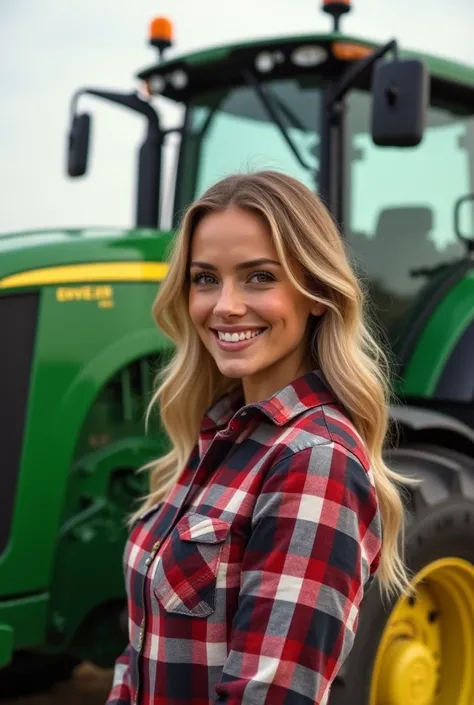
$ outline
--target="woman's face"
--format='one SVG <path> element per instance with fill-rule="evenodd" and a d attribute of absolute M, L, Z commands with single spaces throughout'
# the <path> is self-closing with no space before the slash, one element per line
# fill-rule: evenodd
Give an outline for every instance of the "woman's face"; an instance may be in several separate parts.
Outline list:
<path fill-rule="evenodd" d="M 301 294 L 288 279 L 280 262 L 268 229 L 257 216 L 248 211 L 236 207 L 205 216 L 198 224 L 191 242 L 189 313 L 200 337 L 223 375 L 230 378 L 241 378 L 247 403 L 268 397 L 306 371 L 304 367 L 308 352 L 305 335 L 309 314 L 322 315 L 324 307 Z"/>

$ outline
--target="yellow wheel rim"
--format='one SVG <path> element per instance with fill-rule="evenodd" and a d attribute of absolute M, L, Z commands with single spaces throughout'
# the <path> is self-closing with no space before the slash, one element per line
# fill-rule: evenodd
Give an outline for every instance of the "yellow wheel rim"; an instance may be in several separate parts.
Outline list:
<path fill-rule="evenodd" d="M 414 596 L 399 598 L 388 620 L 377 651 L 372 677 L 370 705 L 472 705 L 474 701 L 474 565 L 467 561 L 456 558 L 443 558 L 428 565 L 413 578 Z"/>

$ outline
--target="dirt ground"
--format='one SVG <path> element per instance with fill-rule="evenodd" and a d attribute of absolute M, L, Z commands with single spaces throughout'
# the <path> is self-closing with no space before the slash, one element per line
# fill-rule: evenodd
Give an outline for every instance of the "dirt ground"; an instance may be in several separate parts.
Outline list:
<path fill-rule="evenodd" d="M 48 693 L 11 700 L 2 701 L 2 705 L 104 705 L 105 701 L 110 689 L 112 678 L 112 671 L 100 669 L 88 664 L 81 664 L 75 671 L 72 679 L 67 682 L 58 684 Z"/>

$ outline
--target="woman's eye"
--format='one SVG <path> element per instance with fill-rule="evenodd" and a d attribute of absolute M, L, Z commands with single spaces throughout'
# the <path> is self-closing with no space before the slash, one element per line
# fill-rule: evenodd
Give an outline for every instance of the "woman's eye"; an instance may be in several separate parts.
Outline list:
<path fill-rule="evenodd" d="M 211 274 L 204 272 L 199 272 L 194 275 L 191 279 L 192 284 L 201 285 L 208 285 L 214 283 L 215 279 Z"/>
<path fill-rule="evenodd" d="M 255 272 L 250 276 L 249 281 L 251 283 L 263 284 L 275 281 L 275 277 L 271 273 L 267 272 Z"/>

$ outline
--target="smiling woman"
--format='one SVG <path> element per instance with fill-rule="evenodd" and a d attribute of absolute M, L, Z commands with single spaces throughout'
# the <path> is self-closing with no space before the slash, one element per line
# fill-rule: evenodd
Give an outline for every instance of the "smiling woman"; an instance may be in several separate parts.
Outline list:
<path fill-rule="evenodd" d="M 280 262 L 268 227 L 263 220 L 252 212 L 239 208 L 231 207 L 208 215 L 197 225 L 191 245 L 189 312 L 201 340 L 213 358 L 220 372 L 227 378 L 241 379 L 246 403 L 257 402 L 270 396 L 304 373 L 311 369 L 308 324 L 311 316 L 321 315 L 325 306 L 309 298 L 294 287 Z"/>
<path fill-rule="evenodd" d="M 406 590 L 407 578 L 397 544 L 402 525 L 402 505 L 396 483 L 403 480 L 385 466 L 381 453 L 387 427 L 387 388 L 382 355 L 364 322 L 362 293 L 335 225 L 317 197 L 299 182 L 275 171 L 229 177 L 212 187 L 188 209 L 177 238 L 168 274 L 153 305 L 157 324 L 175 343 L 175 355 L 164 372 L 151 406 L 159 404 L 162 421 L 172 443 L 171 451 L 152 466 L 150 495 L 134 518 L 125 554 L 130 643 L 117 664 L 109 705 L 129 705 L 141 693 L 140 703 L 253 705 L 258 702 L 301 702 L 325 705 L 335 676 L 352 648 L 362 599 L 377 574 L 382 591 L 392 594 Z"/>

